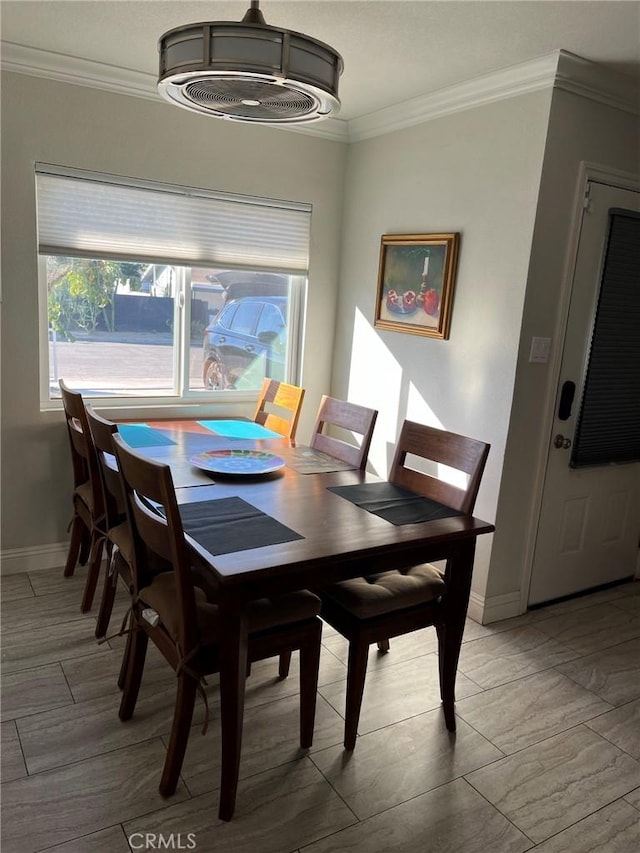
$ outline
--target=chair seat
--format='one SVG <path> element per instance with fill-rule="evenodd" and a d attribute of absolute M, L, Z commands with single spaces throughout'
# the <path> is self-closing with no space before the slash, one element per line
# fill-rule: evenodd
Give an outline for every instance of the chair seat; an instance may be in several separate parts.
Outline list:
<path fill-rule="evenodd" d="M 129 525 L 124 521 L 110 528 L 108 535 L 112 543 L 117 546 L 124 560 L 131 566 L 134 558 L 134 547 Z"/>
<path fill-rule="evenodd" d="M 390 571 L 344 581 L 323 589 L 322 594 L 338 604 L 358 618 L 365 619 L 437 600 L 444 593 L 446 588 L 442 573 L 432 564 L 424 564 L 406 569 Z"/>
<path fill-rule="evenodd" d="M 83 502 L 90 512 L 94 512 L 94 501 L 92 487 L 90 482 L 87 481 L 75 487 L 74 496 L 78 498 Z"/>
<path fill-rule="evenodd" d="M 250 603 L 248 611 L 248 632 L 254 633 L 313 618 L 319 614 L 321 603 L 319 598 L 309 591 L 304 590 L 272 598 L 263 598 Z M 156 576 L 150 585 L 142 589 L 139 594 L 140 599 L 158 613 L 163 624 L 173 639 L 178 642 L 179 608 L 177 596 L 175 573 L 166 572 Z M 196 613 L 200 639 L 202 645 L 211 645 L 217 642 L 219 634 L 218 606 L 207 601 L 206 593 L 201 588 L 194 586 Z"/>

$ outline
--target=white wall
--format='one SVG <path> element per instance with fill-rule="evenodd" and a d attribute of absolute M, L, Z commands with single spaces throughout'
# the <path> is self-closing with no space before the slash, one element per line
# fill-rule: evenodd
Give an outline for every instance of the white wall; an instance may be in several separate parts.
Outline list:
<path fill-rule="evenodd" d="M 30 568 L 29 552 L 41 566 L 56 543 L 64 542 L 71 511 L 69 451 L 61 412 L 39 412 L 37 268 L 34 163 L 38 161 L 152 180 L 312 203 L 313 207 L 308 312 L 302 382 L 308 391 L 299 430 L 302 437 L 311 430 L 320 395 L 329 389 L 337 281 L 346 145 L 306 135 L 267 128 L 246 127 L 195 115 L 169 105 L 6 72 L 2 79 L 2 271 L 3 293 L 2 376 L 2 507 L 4 570 L 13 565 Z"/>
<path fill-rule="evenodd" d="M 370 460 L 380 475 L 386 475 L 400 424 L 408 417 L 488 441 L 492 446 L 475 513 L 488 521 L 495 520 L 511 406 L 530 251 L 551 95 L 551 90 L 516 97 L 350 146 L 345 194 L 345 212 L 332 393 L 380 409 Z M 391 233 L 437 233 L 456 231 L 462 233 L 450 337 L 448 342 L 373 328 L 380 236 Z M 490 562 L 491 536 L 479 539 L 473 586 L 476 596 L 484 596 Z"/>
<path fill-rule="evenodd" d="M 515 391 L 496 523 L 503 536 L 496 533 L 487 588 L 488 602 L 497 601 L 496 616 L 500 613 L 499 601 L 503 597 L 526 604 L 544 470 L 548 451 L 569 293 L 568 285 L 572 268 L 573 232 L 581 162 L 596 164 L 606 170 L 640 174 L 640 128 L 637 116 L 561 90 L 554 90 L 531 257 L 516 374 Z M 529 364 L 528 359 L 532 335 L 552 338 L 551 358 L 547 365 Z"/>

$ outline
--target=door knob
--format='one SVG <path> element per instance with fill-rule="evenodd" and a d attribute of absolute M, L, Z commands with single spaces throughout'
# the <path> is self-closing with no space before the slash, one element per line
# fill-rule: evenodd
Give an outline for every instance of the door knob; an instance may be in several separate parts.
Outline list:
<path fill-rule="evenodd" d="M 571 446 L 571 439 L 566 437 L 561 434 L 557 434 L 554 439 L 554 447 L 561 449 L 569 449 Z"/>

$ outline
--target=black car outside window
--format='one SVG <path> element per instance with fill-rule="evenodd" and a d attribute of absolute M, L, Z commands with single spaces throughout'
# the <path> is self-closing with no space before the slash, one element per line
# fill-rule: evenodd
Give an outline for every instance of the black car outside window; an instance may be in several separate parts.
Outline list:
<path fill-rule="evenodd" d="M 278 307 L 270 303 L 265 303 L 262 313 L 260 317 L 256 334 L 259 335 L 265 332 L 271 332 L 278 333 L 285 327 L 285 322 L 281 312 Z"/>
<path fill-rule="evenodd" d="M 261 302 L 239 302 L 237 310 L 233 319 L 233 331 L 239 334 L 253 335 L 262 306 Z"/>
<path fill-rule="evenodd" d="M 232 328 L 233 319 L 237 309 L 237 303 L 233 302 L 224 307 L 218 319 L 218 325 L 228 329 Z"/>

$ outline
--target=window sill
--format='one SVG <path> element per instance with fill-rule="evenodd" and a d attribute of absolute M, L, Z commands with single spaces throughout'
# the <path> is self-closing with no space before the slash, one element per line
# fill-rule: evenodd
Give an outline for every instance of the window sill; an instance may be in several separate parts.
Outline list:
<path fill-rule="evenodd" d="M 202 418 L 221 415 L 243 417 L 252 416 L 257 400 L 257 391 L 219 391 L 215 400 L 183 400 L 179 401 L 174 398 L 111 398 L 83 396 L 84 402 L 89 404 L 105 417 L 112 420 L 158 420 L 179 418 Z M 63 411 L 62 400 L 40 401 L 40 412 Z"/>

